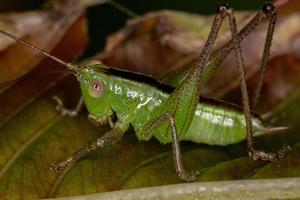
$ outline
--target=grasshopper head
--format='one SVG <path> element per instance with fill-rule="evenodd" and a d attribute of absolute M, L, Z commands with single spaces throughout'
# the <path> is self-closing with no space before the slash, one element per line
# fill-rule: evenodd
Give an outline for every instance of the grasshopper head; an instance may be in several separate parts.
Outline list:
<path fill-rule="evenodd" d="M 109 81 L 108 76 L 103 73 L 107 67 L 101 64 L 93 64 L 88 65 L 83 68 L 79 68 L 78 66 L 71 63 L 68 63 L 56 57 L 51 55 L 43 50 L 21 39 L 16 37 L 9 33 L 1 29 L 0 28 L 0 33 L 1 33 L 28 47 L 59 63 L 63 65 L 71 71 L 77 78 L 79 80 L 83 95 L 86 106 L 92 117 L 101 119 L 108 118 L 112 114 L 110 100 L 110 93 L 108 89 Z"/>
<path fill-rule="evenodd" d="M 112 113 L 111 108 L 109 87 L 109 80 L 108 76 L 103 73 L 107 67 L 101 64 L 89 64 L 83 68 L 79 68 L 78 66 L 71 63 L 68 63 L 56 57 L 51 55 L 43 50 L 31 44 L 24 41 L 1 29 L 0 28 L 0 33 L 1 33 L 32 49 L 57 62 L 63 65 L 71 71 L 77 78 L 79 80 L 84 99 L 86 105 L 88 110 L 92 116 L 92 117 L 101 119 L 108 118 Z"/>
<path fill-rule="evenodd" d="M 91 65 L 88 65 L 81 69 L 80 70 L 77 75 L 77 79 L 79 80 L 82 93 L 85 103 L 90 114 L 95 118 L 103 118 L 108 117 L 112 114 L 111 105 L 111 97 L 109 88 L 110 80 L 108 76 L 104 72 L 107 67 L 102 64 L 95 64 Z"/>

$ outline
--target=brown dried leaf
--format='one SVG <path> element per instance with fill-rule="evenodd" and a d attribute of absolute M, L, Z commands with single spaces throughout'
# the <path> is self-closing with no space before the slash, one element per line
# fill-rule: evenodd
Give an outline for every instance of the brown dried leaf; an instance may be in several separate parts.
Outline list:
<path fill-rule="evenodd" d="M 0 126 L 12 117 L 16 113 L 21 109 L 23 104 L 27 104 L 35 100 L 39 96 L 54 86 L 56 82 L 67 76 L 60 73 L 52 73 L 55 72 L 65 70 L 65 68 L 50 59 L 46 58 L 38 65 L 39 67 L 35 68 L 29 75 L 24 77 L 11 86 L 9 90 L 5 91 L 1 94 L 0 103 L 1 107 L 0 120 L 1 121 Z M 70 26 L 68 31 L 65 34 L 55 48 L 52 53 L 59 55 L 60 58 L 66 61 L 71 61 L 78 57 L 86 47 L 88 40 L 85 17 L 81 16 Z"/>
<path fill-rule="evenodd" d="M 300 8 L 300 2 L 297 0 L 277 0 L 275 3 L 275 5 L 279 6 L 280 12 L 282 14 L 287 14 L 292 13 L 299 12 Z"/>
<path fill-rule="evenodd" d="M 160 11 L 145 15 L 145 16 L 129 21 L 126 27 L 111 36 L 107 39 L 107 44 L 104 52 L 99 54 L 98 58 L 108 65 L 110 65 L 133 71 L 141 72 L 159 78 L 174 70 L 178 70 L 194 59 L 198 54 L 202 48 L 211 27 L 206 25 L 211 23 L 214 16 L 205 17 L 182 12 L 168 11 Z M 218 47 L 227 39 L 228 35 L 227 27 L 223 27 L 220 36 Z M 238 18 L 238 21 L 242 21 L 247 17 L 248 13 L 241 13 Z"/>
<path fill-rule="evenodd" d="M 36 46 L 46 51 L 51 52 L 57 45 L 66 32 L 74 22 L 83 12 L 83 10 L 78 8 L 74 9 L 61 9 L 59 7 L 55 9 L 51 9 L 19 13 L 4 13 L 0 15 L 0 28 Z M 25 74 L 36 66 L 43 58 L 43 56 L 26 47 L 15 42 L 4 35 L 0 35 L 0 70 L 0 88 L 7 86 L 11 81 Z M 68 1 L 62 1 L 61 6 L 65 5 Z"/>
<path fill-rule="evenodd" d="M 300 39 L 299 35 L 300 31 L 299 26 L 296 25 L 300 23 L 300 14 L 295 13 L 284 16 L 279 16 L 276 26 L 271 49 L 270 60 L 274 59 L 283 55 L 290 54 L 297 57 L 300 55 L 297 53 L 300 46 L 299 39 Z M 263 51 L 267 28 L 268 24 L 264 23 L 258 27 L 251 33 L 241 42 L 241 46 L 243 51 L 244 58 L 244 62 L 248 77 L 252 76 L 258 72 L 260 64 Z M 206 92 L 211 95 L 218 96 L 218 97 L 222 96 L 231 90 L 239 87 L 239 76 L 237 72 L 236 62 L 232 52 L 223 62 L 218 69 L 211 79 L 208 85 Z"/>
<path fill-rule="evenodd" d="M 131 71 L 135 71 L 151 75 L 159 79 L 169 74 L 173 71 L 177 72 L 182 70 L 198 56 L 201 50 L 209 32 L 213 16 L 204 17 L 180 12 L 168 11 L 162 11 L 145 15 L 145 16 L 128 22 L 127 26 L 118 32 L 109 37 L 107 41 L 106 50 L 97 56 L 103 62 L 108 65 L 125 69 Z M 295 54 L 299 47 L 299 30 L 300 16 L 297 12 L 291 14 L 279 16 L 273 41 L 273 45 L 271 51 L 271 58 L 289 53 Z M 229 91 L 239 86 L 239 80 L 234 57 L 231 53 L 223 62 L 211 79 L 204 92 L 205 95 L 221 96 L 225 94 Z M 263 50 L 265 37 L 268 24 L 269 23 L 265 22 L 255 29 L 241 44 L 248 76 L 255 74 L 258 70 Z M 217 49 L 226 41 L 230 40 L 230 34 L 226 25 L 220 32 L 220 37 L 216 46 Z M 248 22 L 250 13 L 246 12 L 236 12 L 240 28 Z"/>

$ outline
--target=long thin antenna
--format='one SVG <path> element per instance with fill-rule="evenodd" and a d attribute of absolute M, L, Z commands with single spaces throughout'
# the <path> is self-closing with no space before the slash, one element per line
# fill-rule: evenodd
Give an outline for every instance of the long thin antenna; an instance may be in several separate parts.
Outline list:
<path fill-rule="evenodd" d="M 65 66 L 69 69 L 73 71 L 78 71 L 78 67 L 75 65 L 71 63 L 68 63 L 56 57 L 51 55 L 43 50 L 24 41 L 1 29 L 0 28 L 0 33 L 1 33 L 19 42 L 32 49 L 57 62 Z"/>
<path fill-rule="evenodd" d="M 132 18 L 135 18 L 139 16 L 138 14 L 127 8 L 121 4 L 120 4 L 117 2 L 113 0 L 107 0 L 107 3 L 118 10 L 126 14 Z"/>

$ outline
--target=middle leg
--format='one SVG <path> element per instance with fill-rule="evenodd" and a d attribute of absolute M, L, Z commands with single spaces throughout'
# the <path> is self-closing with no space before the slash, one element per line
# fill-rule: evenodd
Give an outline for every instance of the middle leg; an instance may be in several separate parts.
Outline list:
<path fill-rule="evenodd" d="M 199 176 L 199 172 L 197 171 L 192 172 L 188 173 L 185 169 L 182 160 L 181 152 L 180 143 L 177 132 L 174 118 L 173 118 L 172 114 L 168 113 L 166 115 L 168 119 L 169 125 L 171 129 L 172 138 L 172 142 L 173 156 L 175 164 L 175 168 L 176 172 L 181 179 L 187 182 L 191 182 L 197 180 L 195 179 Z"/>
<path fill-rule="evenodd" d="M 51 163 L 50 169 L 55 171 L 56 173 L 60 173 L 66 169 L 71 163 L 75 163 L 75 162 L 89 153 L 105 146 L 113 144 L 120 140 L 125 132 L 128 128 L 129 126 L 126 122 L 126 124 L 117 123 L 114 128 L 105 134 L 94 141 L 83 147 L 78 150 L 69 157 L 66 159 L 62 161 L 58 161 L 52 164 Z"/>

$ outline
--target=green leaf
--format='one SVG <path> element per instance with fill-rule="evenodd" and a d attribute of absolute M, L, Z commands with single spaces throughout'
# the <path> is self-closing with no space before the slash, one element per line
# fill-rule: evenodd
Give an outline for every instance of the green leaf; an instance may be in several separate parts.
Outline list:
<path fill-rule="evenodd" d="M 168 154 L 160 155 L 156 155 L 154 160 L 150 157 L 151 163 L 148 159 L 148 163 L 144 161 L 143 163 L 138 166 L 138 169 L 131 170 L 131 172 L 121 179 L 122 189 L 127 189 L 139 187 L 145 187 L 168 184 L 179 183 L 179 180 L 174 168 L 174 163 L 172 154 L 169 151 Z M 185 162 L 184 163 L 187 168 L 187 170 L 191 171 L 195 170 L 202 171 L 219 163 L 230 158 L 222 151 L 207 147 L 202 148 L 198 146 L 187 150 L 182 153 Z"/>
<path fill-rule="evenodd" d="M 252 159 L 248 157 L 243 157 L 241 158 L 233 159 L 229 161 L 222 162 L 213 167 L 210 168 L 205 171 L 198 177 L 197 181 L 207 181 L 224 180 L 246 179 L 248 176 L 259 168 L 265 165 L 266 163 L 267 162 L 259 161 L 255 161 Z"/>

